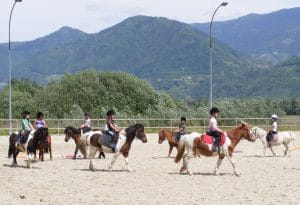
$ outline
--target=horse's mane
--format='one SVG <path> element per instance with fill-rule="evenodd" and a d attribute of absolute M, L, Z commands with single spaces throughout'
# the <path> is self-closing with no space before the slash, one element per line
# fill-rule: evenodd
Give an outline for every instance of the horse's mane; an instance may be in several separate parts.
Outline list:
<path fill-rule="evenodd" d="M 80 134 L 81 130 L 80 132 L 80 129 L 74 128 L 76 127 L 68 126 L 65 128 L 64 134 L 70 134 L 70 135 L 75 133 L 76 134 Z M 70 129 L 72 132 L 73 133 L 69 133 Z"/>
<path fill-rule="evenodd" d="M 48 133 L 48 128 L 46 128 L 40 127 L 42 128 L 38 128 L 34 133 L 33 137 L 28 143 L 28 145 L 27 150 L 31 152 L 35 151 L 37 148 L 39 142 L 43 141 L 47 141 Z"/>
<path fill-rule="evenodd" d="M 143 130 L 144 130 L 144 126 L 143 125 L 138 123 L 138 124 L 133 125 L 125 129 L 126 135 L 126 141 L 129 142 L 127 141 L 131 141 L 135 138 L 135 134 L 136 130 L 140 129 Z"/>

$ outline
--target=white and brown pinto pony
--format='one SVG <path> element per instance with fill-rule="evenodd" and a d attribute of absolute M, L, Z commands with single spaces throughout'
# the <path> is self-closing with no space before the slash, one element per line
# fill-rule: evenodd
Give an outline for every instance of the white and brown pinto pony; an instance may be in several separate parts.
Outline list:
<path fill-rule="evenodd" d="M 272 152 L 273 156 L 277 156 L 276 155 L 272 147 L 275 146 L 284 145 L 286 149 L 284 151 L 284 156 L 286 156 L 289 149 L 289 145 L 291 141 L 295 139 L 295 133 L 291 132 L 283 131 L 285 132 L 278 132 L 277 136 L 276 134 L 276 139 L 272 140 L 269 145 L 266 138 L 267 136 L 267 131 L 266 131 L 261 128 L 257 127 L 253 127 L 252 130 L 252 131 L 256 137 L 260 139 L 263 145 L 263 157 L 267 156 L 266 155 L 266 149 L 269 148 L 270 148 L 271 152 Z"/>
<path fill-rule="evenodd" d="M 220 152 L 212 152 L 212 144 L 213 144 L 212 140 L 207 140 L 208 136 L 205 134 L 201 135 L 201 137 L 199 133 L 192 133 L 188 135 L 184 135 L 181 139 L 179 143 L 178 153 L 175 159 L 176 164 L 183 158 L 183 165 L 180 170 L 180 174 L 186 172 L 192 176 L 193 173 L 189 166 L 190 159 L 196 156 L 202 155 L 208 157 L 218 156 L 218 160 L 214 172 L 215 175 L 219 175 L 219 168 L 225 156 L 229 159 L 233 167 L 234 174 L 237 176 L 241 175 L 237 170 L 235 161 L 232 154 L 233 154 L 234 149 L 241 139 L 245 139 L 251 142 L 254 142 L 256 138 L 251 131 L 251 128 L 249 124 L 242 122 L 241 121 L 241 125 L 227 132 L 227 136 L 223 135 L 221 139 Z"/>
<path fill-rule="evenodd" d="M 112 167 L 119 155 L 122 154 L 124 157 L 127 171 L 130 172 L 129 162 L 128 159 L 131 146 L 132 142 L 136 138 L 140 140 L 144 143 L 148 142 L 147 141 L 147 138 L 144 132 L 144 126 L 140 124 L 136 124 L 127 128 L 119 134 L 119 138 L 117 143 L 113 157 L 109 167 L 109 171 L 112 171 Z M 95 171 L 95 169 L 94 164 L 92 160 L 94 155 L 97 150 L 102 150 L 106 153 L 113 153 L 112 149 L 109 147 L 105 146 L 100 143 L 101 141 L 101 137 L 104 136 L 102 132 L 98 131 L 95 131 L 90 134 L 87 138 L 87 142 L 90 149 L 90 162 L 89 167 L 91 171 Z"/>

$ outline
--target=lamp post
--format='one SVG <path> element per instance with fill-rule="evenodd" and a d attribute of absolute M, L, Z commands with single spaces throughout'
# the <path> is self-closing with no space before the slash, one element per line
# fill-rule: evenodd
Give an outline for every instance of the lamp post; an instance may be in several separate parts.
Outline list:
<path fill-rule="evenodd" d="M 210 48 L 210 108 L 212 108 L 212 42 L 211 33 L 213 20 L 215 15 L 219 8 L 223 6 L 227 6 L 228 3 L 226 2 L 222 2 L 216 9 L 213 14 L 212 19 L 211 17 L 210 28 L 210 40 L 209 44 Z"/>
<path fill-rule="evenodd" d="M 17 2 L 22 2 L 22 0 L 15 0 L 14 4 L 13 5 L 10 13 L 9 22 L 9 46 L 8 44 L 9 50 L 8 48 L 9 60 L 8 58 L 9 62 L 8 61 L 9 65 L 9 133 L 11 136 L 12 130 L 12 99 L 11 82 L 11 55 L 10 57 L 11 49 L 10 35 L 11 31 L 10 33 L 11 23 L 11 19 L 14 8 Z"/>

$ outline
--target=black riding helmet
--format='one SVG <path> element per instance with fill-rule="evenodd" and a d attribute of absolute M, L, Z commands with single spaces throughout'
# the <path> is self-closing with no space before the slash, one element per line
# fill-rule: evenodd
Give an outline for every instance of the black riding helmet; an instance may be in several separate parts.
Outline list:
<path fill-rule="evenodd" d="M 111 116 L 116 114 L 114 110 L 110 109 L 112 110 L 110 110 L 107 112 L 107 116 Z"/>
<path fill-rule="evenodd" d="M 28 115 L 31 113 L 27 111 L 23 111 L 22 113 L 22 117 L 25 118 L 27 114 Z"/>
<path fill-rule="evenodd" d="M 181 117 L 180 121 L 186 121 L 186 118 L 185 117 Z"/>
<path fill-rule="evenodd" d="M 212 115 L 214 113 L 219 113 L 220 112 L 218 108 L 214 107 L 212 109 L 211 107 L 210 114 Z"/>
<path fill-rule="evenodd" d="M 43 112 L 38 112 L 36 116 L 37 120 L 38 119 L 42 117 L 44 117 L 44 116 Z"/>
<path fill-rule="evenodd" d="M 89 112 L 85 112 L 84 115 L 85 117 L 89 117 L 90 116 Z"/>

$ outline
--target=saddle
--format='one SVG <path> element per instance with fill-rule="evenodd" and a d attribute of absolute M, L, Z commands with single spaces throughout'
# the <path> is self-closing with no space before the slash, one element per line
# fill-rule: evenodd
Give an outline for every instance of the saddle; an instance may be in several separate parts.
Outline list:
<path fill-rule="evenodd" d="M 113 139 L 115 138 L 109 134 L 105 132 L 102 132 L 102 134 L 100 138 L 98 139 L 98 143 L 102 145 L 103 146 L 111 148 L 111 145 L 115 143 L 116 145 L 118 140 L 118 136 L 117 138 L 116 136 L 117 139 Z"/>
<path fill-rule="evenodd" d="M 214 143 L 214 138 L 210 135 L 207 133 L 206 133 L 202 135 L 201 138 L 201 142 L 205 144 L 213 145 Z M 225 134 L 223 133 L 222 132 L 219 146 L 221 146 L 225 144 L 226 138 Z"/>

